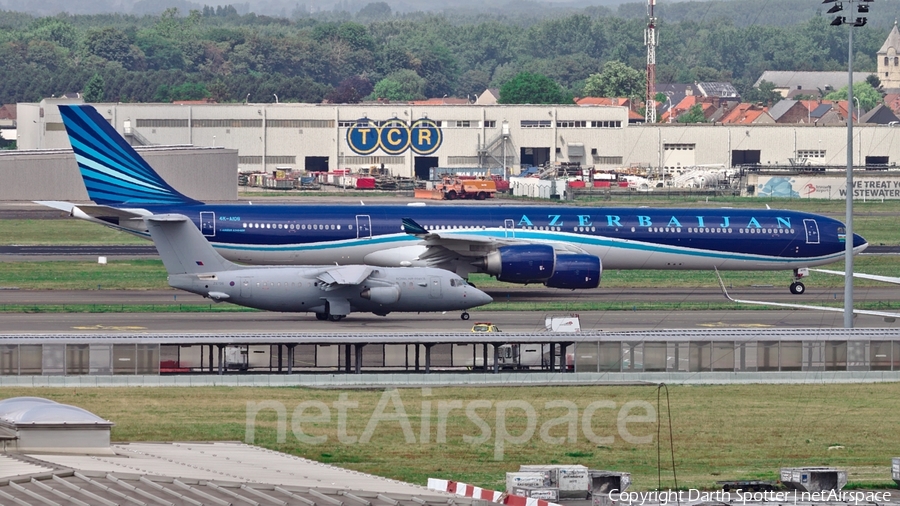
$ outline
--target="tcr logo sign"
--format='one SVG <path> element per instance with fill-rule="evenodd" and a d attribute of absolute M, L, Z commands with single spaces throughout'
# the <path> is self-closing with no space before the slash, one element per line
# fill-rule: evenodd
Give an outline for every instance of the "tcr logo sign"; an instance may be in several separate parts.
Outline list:
<path fill-rule="evenodd" d="M 439 148 L 442 141 L 442 133 L 436 122 L 426 119 L 419 119 L 409 125 L 403 120 L 394 118 L 386 121 L 378 122 L 367 119 L 358 120 L 354 126 L 348 128 L 346 137 L 349 148 L 355 153 L 362 155 L 368 155 L 379 149 L 390 155 L 398 155 L 409 149 L 420 155 L 432 154 Z"/>

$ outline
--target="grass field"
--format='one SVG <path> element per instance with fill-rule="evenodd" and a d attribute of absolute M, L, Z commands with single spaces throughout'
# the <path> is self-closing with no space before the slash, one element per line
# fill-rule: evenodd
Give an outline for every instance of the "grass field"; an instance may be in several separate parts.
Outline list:
<path fill-rule="evenodd" d="M 69 245 L 98 244 L 117 245 L 132 244 L 149 245 L 148 241 L 133 235 L 118 231 L 82 220 L 73 218 L 54 220 L 30 220 L 12 219 L 0 220 L 0 245 Z"/>
<path fill-rule="evenodd" d="M 249 403 L 285 406 L 285 440 L 278 442 L 278 418 L 274 409 L 260 409 L 254 424 L 254 444 L 353 469 L 422 484 L 430 477 L 447 478 L 501 490 L 506 472 L 517 470 L 520 464 L 568 463 L 633 473 L 634 487 L 643 490 L 657 488 L 657 441 L 662 443 L 662 487 L 674 487 L 665 396 L 657 418 L 657 387 L 651 386 L 619 386 L 402 389 L 393 394 L 378 390 L 317 390 L 294 388 L 178 388 L 4 389 L 4 397 L 37 395 L 81 407 L 116 422 L 112 435 L 114 441 L 163 441 L 246 440 Z M 859 384 L 851 385 L 787 385 L 669 386 L 675 467 L 679 487 L 712 488 L 716 480 L 745 479 L 775 480 L 780 466 L 835 466 L 849 469 L 852 484 L 886 487 L 890 481 L 890 458 L 900 455 L 900 418 L 900 386 L 893 384 Z M 498 434 L 509 434 L 502 448 L 498 453 Z M 524 409 L 534 408 L 531 424 Z M 358 404 L 341 410 L 341 402 Z M 408 421 L 408 434 L 404 434 L 402 421 Z M 366 442 L 366 426 L 374 424 Z M 301 442 L 303 437 L 325 440 Z M 619 416 L 632 416 L 622 424 Z"/>

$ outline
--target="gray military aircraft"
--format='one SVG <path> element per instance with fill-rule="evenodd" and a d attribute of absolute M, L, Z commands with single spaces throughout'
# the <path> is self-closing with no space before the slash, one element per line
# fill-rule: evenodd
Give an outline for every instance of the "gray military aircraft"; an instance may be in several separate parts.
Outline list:
<path fill-rule="evenodd" d="M 461 318 L 466 321 L 470 315 L 464 310 L 491 302 L 492 298 L 453 273 L 439 268 L 421 267 L 375 267 L 362 265 L 253 267 L 234 264 L 218 254 L 188 217 L 178 214 L 162 214 L 143 217 L 167 271 L 169 286 L 207 297 L 218 302 L 224 301 L 251 308 L 284 312 L 314 312 L 319 320 L 339 321 L 353 311 L 368 312 L 383 316 L 395 311 L 418 312 L 462 310 Z"/>

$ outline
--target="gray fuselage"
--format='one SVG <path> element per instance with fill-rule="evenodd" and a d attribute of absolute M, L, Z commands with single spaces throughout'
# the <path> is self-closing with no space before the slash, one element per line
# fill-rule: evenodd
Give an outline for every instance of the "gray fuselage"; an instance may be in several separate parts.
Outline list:
<path fill-rule="evenodd" d="M 377 268 L 360 284 L 343 285 L 325 283 L 317 277 L 330 268 L 324 267 L 259 267 L 200 274 L 177 274 L 169 276 L 169 284 L 173 287 L 215 299 L 253 308 L 281 312 L 335 312 L 334 306 L 341 300 L 348 301 L 350 310 L 384 315 L 390 312 L 418 312 L 462 310 L 490 303 L 492 298 L 469 284 L 455 274 L 439 268 Z M 325 305 L 332 300 L 332 310 L 328 311 Z"/>

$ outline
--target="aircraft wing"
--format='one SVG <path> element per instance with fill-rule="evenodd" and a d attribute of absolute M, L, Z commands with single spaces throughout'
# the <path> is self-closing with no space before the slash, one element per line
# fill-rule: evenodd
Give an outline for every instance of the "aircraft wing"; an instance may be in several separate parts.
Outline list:
<path fill-rule="evenodd" d="M 895 284 L 900 284 L 900 278 L 896 277 L 876 275 L 860 273 L 853 273 L 853 278 L 865 279 Z M 810 269 L 814 271 L 828 274 L 844 276 L 846 274 L 841 271 L 835 271 L 823 269 Z"/>
<path fill-rule="evenodd" d="M 321 282 L 320 287 L 325 291 L 330 291 L 346 285 L 356 285 L 360 284 L 367 279 L 374 269 L 373 267 L 362 265 L 349 265 L 345 266 L 339 266 L 331 267 L 318 274 L 317 279 Z"/>
<path fill-rule="evenodd" d="M 510 237 L 506 238 L 487 237 L 479 235 L 454 232 L 445 234 L 428 230 L 410 218 L 402 218 L 404 231 L 408 234 L 423 238 L 422 244 L 427 248 L 423 254 L 419 255 L 419 259 L 427 262 L 429 266 L 438 266 L 443 263 L 464 257 L 481 258 L 492 251 L 503 246 L 514 245 L 532 244 L 532 241 Z M 582 249 L 570 244 L 555 242 L 547 242 L 559 253 L 586 253 Z"/>
<path fill-rule="evenodd" d="M 809 309 L 843 313 L 845 309 L 838 307 L 820 306 L 773 302 L 737 299 L 730 296 L 727 291 L 721 277 L 716 268 L 716 274 L 724 296 L 730 301 L 741 304 L 760 305 L 801 309 Z M 864 310 L 854 309 L 852 313 L 893 319 L 900 318 L 900 313 L 896 313 L 868 310 Z"/>

